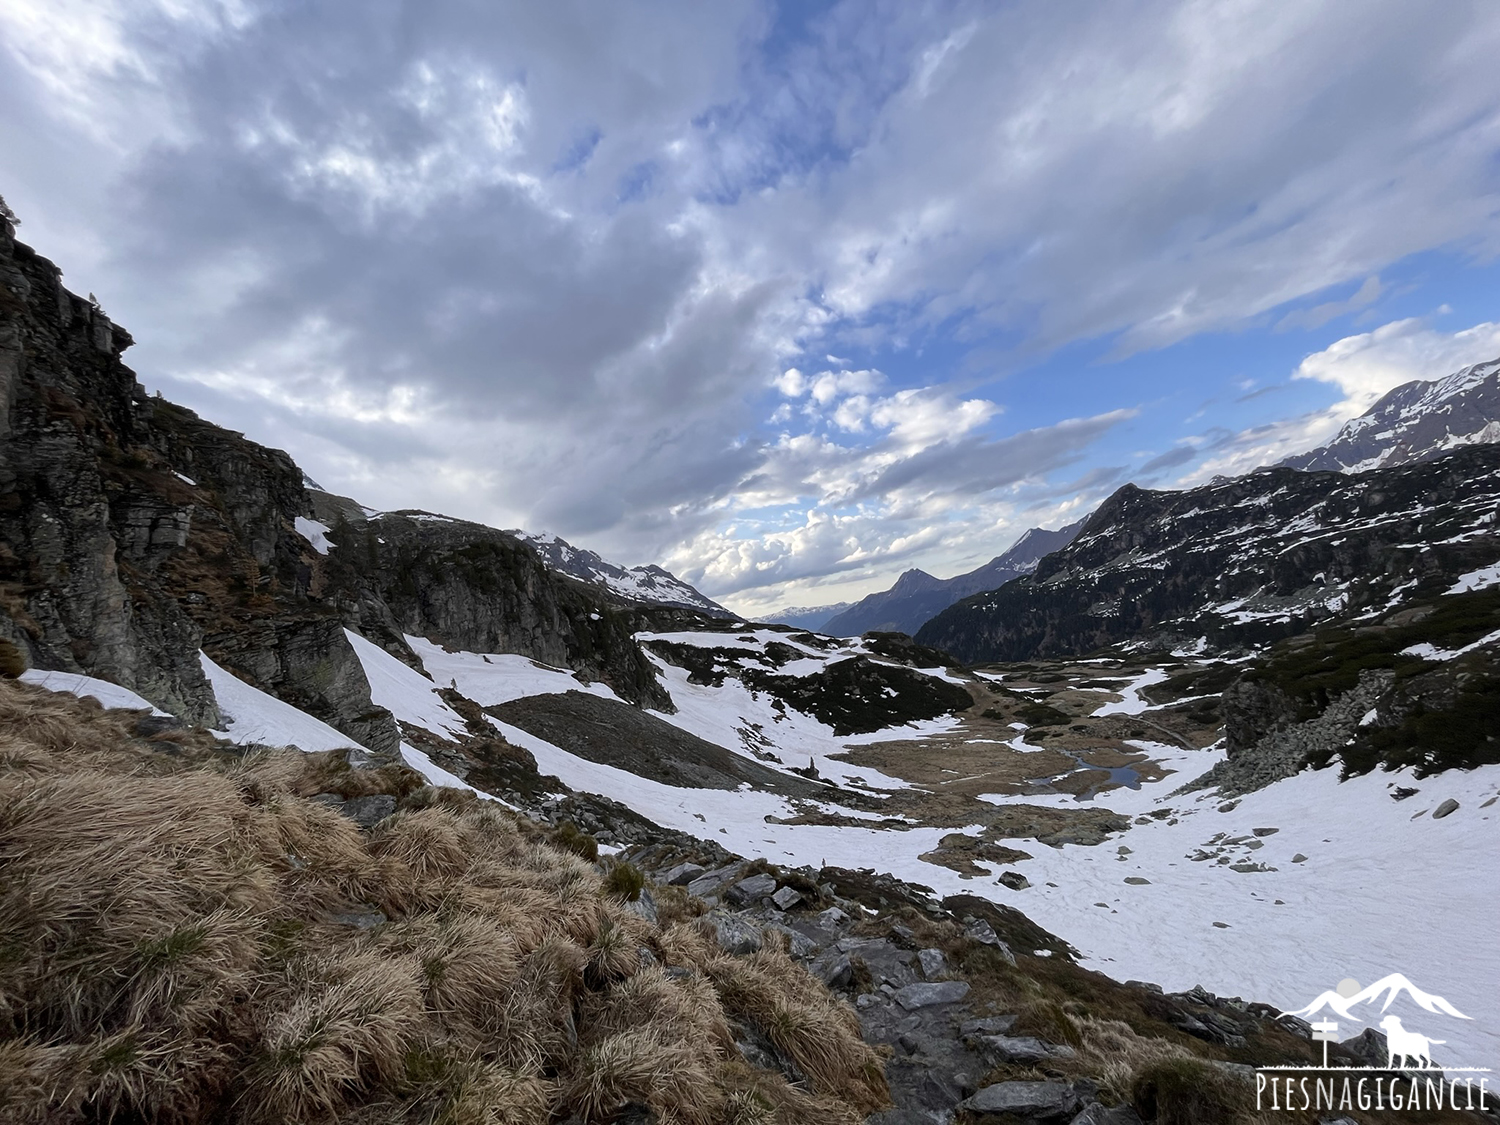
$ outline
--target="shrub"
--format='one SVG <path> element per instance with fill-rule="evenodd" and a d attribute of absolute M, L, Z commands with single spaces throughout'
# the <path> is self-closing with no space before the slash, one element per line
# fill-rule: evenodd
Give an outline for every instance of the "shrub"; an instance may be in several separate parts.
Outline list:
<path fill-rule="evenodd" d="M 1250 1105 L 1244 1083 L 1203 1061 L 1185 1058 L 1168 1058 L 1151 1064 L 1137 1073 L 1130 1094 L 1130 1102 L 1143 1118 L 1161 1125 L 1199 1125 L 1204 1122 L 1232 1123 L 1242 1118 Z"/>
<path fill-rule="evenodd" d="M 645 885 L 645 875 L 631 863 L 619 861 L 611 864 L 604 878 L 603 889 L 608 894 L 628 902 L 637 901 Z"/>
<path fill-rule="evenodd" d="M 573 853 L 592 863 L 597 862 L 599 857 L 598 844 L 592 836 L 582 832 L 571 820 L 565 820 L 550 834 L 549 841 L 553 846 Z"/>

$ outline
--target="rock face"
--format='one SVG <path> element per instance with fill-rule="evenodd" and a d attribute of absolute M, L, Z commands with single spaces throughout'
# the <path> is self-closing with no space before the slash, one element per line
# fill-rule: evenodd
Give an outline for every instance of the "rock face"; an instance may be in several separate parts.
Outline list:
<path fill-rule="evenodd" d="M 622 698 L 671 712 L 672 703 L 633 639 L 634 633 L 666 622 L 702 620 L 694 611 L 636 605 L 549 569 L 533 548 L 511 534 L 470 522 L 416 511 L 369 513 L 348 499 L 314 491 L 309 498 L 318 519 L 329 527 L 330 552 L 314 559 L 313 590 L 338 612 L 345 625 L 404 659 L 411 659 L 401 634 L 425 636 L 455 648 L 484 653 L 515 653 L 557 666 L 570 667 L 613 688 Z"/>
<path fill-rule="evenodd" d="M 1362 415 L 1346 424 L 1332 442 L 1315 450 L 1284 460 L 1281 464 L 1298 469 L 1355 472 L 1434 459 L 1461 445 L 1500 442 L 1500 359 L 1470 366 L 1437 381 L 1415 380 L 1391 390 Z"/>
<path fill-rule="evenodd" d="M 1056 531 L 1034 528 L 1027 530 L 1011 548 L 976 570 L 947 579 L 939 579 L 918 569 L 907 570 L 890 589 L 870 595 L 820 624 L 823 631 L 838 636 L 858 636 L 871 631 L 886 631 L 914 634 L 931 618 L 958 600 L 983 591 L 996 589 L 1011 580 L 1034 570 L 1042 557 L 1067 545 L 1083 526 L 1083 520 Z"/>
<path fill-rule="evenodd" d="M 1100 506 L 1071 545 L 1044 558 L 1033 574 L 953 605 L 923 626 L 916 639 L 971 661 L 1074 655 L 1117 643 L 1205 652 L 1246 650 L 1369 610 L 1441 593 L 1461 577 L 1494 564 L 1500 556 L 1500 445 L 1473 445 L 1437 460 L 1351 475 L 1273 469 L 1183 492 L 1151 492 L 1127 484 Z"/>
<path fill-rule="evenodd" d="M 398 735 L 388 713 L 373 707 L 355 656 L 334 619 L 306 597 L 308 543 L 294 530 L 294 519 L 307 509 L 300 473 L 287 456 L 204 422 L 188 411 L 146 396 L 120 357 L 132 340 L 96 306 L 65 290 L 58 268 L 15 240 L 13 226 L 0 221 L 0 494 L 0 633 L 17 645 L 31 665 L 80 672 L 111 680 L 192 721 L 218 725 L 222 717 L 196 657 L 200 648 L 225 666 L 323 719 L 378 752 L 393 753 Z"/>
<path fill-rule="evenodd" d="M 415 666 L 401 634 L 417 634 L 476 651 L 517 653 L 603 680 L 626 699 L 670 710 L 671 704 L 632 638 L 635 631 L 703 620 L 692 610 L 638 605 L 552 571 L 531 546 L 501 531 L 421 513 L 368 514 L 351 502 L 308 491 L 304 475 L 285 452 L 266 448 L 143 391 L 121 358 L 132 338 L 92 303 L 66 291 L 57 267 L 14 239 L 14 225 L 0 216 L 0 638 L 14 643 L 29 666 L 88 674 L 118 683 L 189 721 L 219 727 L 224 719 L 198 661 L 199 650 L 236 675 L 328 723 L 382 759 L 395 755 L 401 735 L 388 712 L 373 705 L 362 669 L 342 630 L 349 626 Z"/>

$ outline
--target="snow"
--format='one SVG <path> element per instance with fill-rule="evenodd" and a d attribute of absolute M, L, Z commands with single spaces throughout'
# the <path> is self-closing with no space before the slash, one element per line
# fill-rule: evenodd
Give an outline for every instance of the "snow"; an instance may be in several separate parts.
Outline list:
<path fill-rule="evenodd" d="M 1452 650 L 1440 649 L 1429 643 L 1420 643 L 1401 650 L 1401 654 L 1416 656 L 1428 661 L 1443 662 L 1455 659 L 1479 648 L 1500 642 L 1500 630 L 1497 630 L 1461 648 Z"/>
<path fill-rule="evenodd" d="M 398 721 L 420 727 L 445 740 L 454 741 L 467 734 L 466 721 L 440 697 L 432 681 L 363 637 L 346 629 L 345 634 L 361 664 L 370 688 L 371 699 L 375 706 L 387 708 Z"/>
<path fill-rule="evenodd" d="M 493 706 L 534 695 L 580 691 L 610 699 L 619 698 L 606 684 L 582 681 L 570 670 L 550 666 L 516 654 L 481 654 L 464 651 L 450 652 L 423 638 L 407 634 L 405 640 L 438 685 L 453 685 L 463 695 L 483 707 Z"/>
<path fill-rule="evenodd" d="M 196 481 L 182 473 L 174 470 L 173 472 L 176 477 L 188 485 L 196 487 Z"/>
<path fill-rule="evenodd" d="M 215 694 L 226 729 L 215 733 L 237 744 L 257 744 L 273 746 L 293 746 L 305 752 L 344 748 L 363 748 L 357 741 L 302 711 L 240 680 L 200 652 L 200 664 Z"/>
<path fill-rule="evenodd" d="M 1154 668 L 1146 671 L 1122 689 L 1123 698 L 1117 702 L 1106 703 L 1092 713 L 1095 716 L 1115 714 L 1138 714 L 1148 709 L 1152 704 L 1140 697 L 1140 691 L 1144 688 L 1168 678 L 1168 673 L 1164 669 Z"/>
<path fill-rule="evenodd" d="M 1500 583 L 1500 561 L 1489 566 L 1461 575 L 1458 580 L 1446 593 L 1452 594 L 1485 589 Z"/>
<path fill-rule="evenodd" d="M 157 708 L 137 693 L 108 681 L 84 675 L 60 671 L 29 669 L 20 674 L 20 681 L 55 692 L 71 694 L 81 698 L 93 698 L 105 709 L 146 710 L 157 717 L 168 717 L 168 713 Z"/>
<path fill-rule="evenodd" d="M 1500 853 L 1500 808 L 1479 806 L 1500 791 L 1500 765 L 1417 780 L 1408 772 L 1371 774 L 1340 783 L 1337 769 L 1304 772 L 1242 798 L 1228 811 L 1213 792 L 1173 797 L 1169 792 L 1223 758 L 1221 751 L 1191 752 L 1162 747 L 1158 760 L 1179 771 L 1164 782 L 1105 792 L 1095 802 L 1130 816 L 1170 807 L 1174 817 L 1135 826 L 1119 837 L 1133 850 L 1122 860 L 1112 845 L 1030 849 L 1036 858 L 1018 865 L 1034 886 L 1020 893 L 995 884 L 982 892 L 1017 909 L 1088 954 L 1090 965 L 1118 979 L 1145 979 L 1179 991 L 1200 983 L 1212 991 L 1260 999 L 1290 1011 L 1347 976 L 1368 982 L 1402 969 L 1452 999 L 1476 1019 L 1473 1025 L 1443 1027 L 1449 1065 L 1491 1065 L 1500 1061 L 1500 952 L 1491 935 L 1500 930 L 1500 901 L 1493 893 L 1493 876 Z M 1257 826 L 1280 829 L 1242 857 L 1278 870 L 1238 872 L 1210 860 L 1195 862 L 1187 857 L 1217 833 L 1253 839 Z M 1459 811 L 1436 822 L 1427 814 L 1448 796 L 1460 801 Z M 1390 795 L 1397 784 L 1419 788 L 1419 796 L 1398 803 Z M 994 803 L 1063 804 L 1034 798 L 991 796 Z M 1126 885 L 1125 876 L 1149 877 L 1149 886 Z M 1302 864 L 1289 862 L 1299 852 L 1310 857 Z"/>
<path fill-rule="evenodd" d="M 299 516 L 294 519 L 295 531 L 308 540 L 315 551 L 326 556 L 332 548 L 326 534 L 331 530 L 328 526 L 318 521 L 304 517 Z"/>
<path fill-rule="evenodd" d="M 400 752 L 404 762 L 423 776 L 431 785 L 465 790 L 474 793 L 482 799 L 493 801 L 508 808 L 515 809 L 513 805 L 494 795 L 475 788 L 462 779 L 434 763 L 428 754 L 403 741 L 400 745 Z"/>

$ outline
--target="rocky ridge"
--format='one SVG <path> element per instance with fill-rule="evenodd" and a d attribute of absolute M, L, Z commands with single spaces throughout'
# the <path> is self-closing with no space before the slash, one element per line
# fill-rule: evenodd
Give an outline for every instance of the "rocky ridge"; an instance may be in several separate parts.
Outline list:
<path fill-rule="evenodd" d="M 1303 470 L 1357 472 L 1438 458 L 1463 445 L 1500 442 L 1500 359 L 1470 366 L 1437 381 L 1415 380 L 1391 390 L 1362 415 L 1345 424 L 1333 440 L 1322 447 L 1283 460 L 1280 465 Z"/>
<path fill-rule="evenodd" d="M 975 570 L 942 580 L 916 568 L 903 573 L 890 589 L 872 594 L 824 621 L 820 630 L 839 636 L 857 636 L 870 631 L 901 632 L 914 635 L 933 616 L 962 598 L 984 591 L 996 589 L 1013 579 L 1032 572 L 1044 556 L 1067 545 L 1084 525 L 1082 520 L 1055 531 L 1038 528 L 1028 529 L 1011 548 Z"/>
<path fill-rule="evenodd" d="M 1113 645 L 1208 653 L 1245 653 L 1316 627 L 1436 596 L 1500 560 L 1500 446 L 1475 444 L 1437 460 L 1349 475 L 1274 469 L 1182 492 L 1147 491 L 1127 484 L 1102 504 L 1071 545 L 1044 558 L 1033 574 L 951 606 L 920 629 L 916 639 L 972 662 L 1080 654 Z"/>
<path fill-rule="evenodd" d="M 510 534 L 530 544 L 553 570 L 604 589 L 630 601 L 690 609 L 718 618 L 735 618 L 735 614 L 705 596 L 693 587 L 660 566 L 652 564 L 627 568 L 607 561 L 593 551 L 576 547 L 555 535 L 512 530 Z"/>

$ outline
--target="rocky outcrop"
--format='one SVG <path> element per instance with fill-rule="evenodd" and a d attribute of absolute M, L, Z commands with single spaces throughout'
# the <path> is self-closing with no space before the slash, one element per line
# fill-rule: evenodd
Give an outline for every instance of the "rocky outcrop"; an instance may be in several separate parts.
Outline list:
<path fill-rule="evenodd" d="M 694 610 L 641 606 L 551 570 L 529 544 L 508 533 L 474 523 L 421 512 L 367 513 L 351 500 L 324 493 L 311 494 L 317 517 L 329 527 L 330 553 L 313 559 L 312 587 L 349 627 L 409 660 L 402 634 L 422 636 L 453 648 L 484 653 L 513 653 L 578 671 L 587 679 L 602 681 L 627 700 L 670 712 L 674 707 L 633 637 L 659 620 L 703 620 Z"/>
<path fill-rule="evenodd" d="M 927 623 L 916 638 L 971 662 L 1080 654 L 1127 641 L 1138 648 L 1186 648 L 1195 653 L 1247 651 L 1327 623 L 1441 593 L 1460 577 L 1500 560 L 1500 445 L 1467 446 L 1439 460 L 1351 475 L 1273 469 L 1183 492 L 1152 492 L 1127 484 L 1100 506 L 1071 545 L 1044 558 L 1033 574 L 956 604 Z"/>

